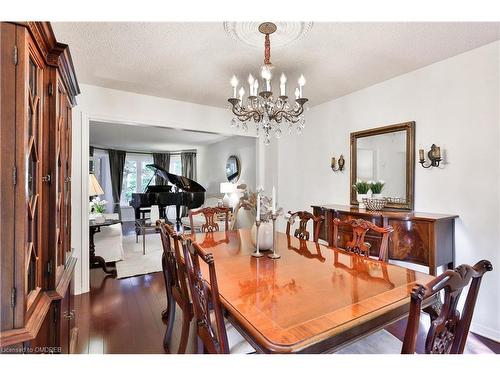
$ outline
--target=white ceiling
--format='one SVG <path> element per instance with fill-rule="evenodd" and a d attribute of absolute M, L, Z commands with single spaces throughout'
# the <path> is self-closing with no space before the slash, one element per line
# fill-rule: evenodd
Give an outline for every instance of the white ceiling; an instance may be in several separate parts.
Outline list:
<path fill-rule="evenodd" d="M 120 149 L 131 151 L 161 152 L 168 151 L 177 151 L 195 148 L 218 142 L 228 137 L 220 134 L 149 126 L 144 126 L 120 124 L 106 122 L 90 121 L 89 140 L 91 145 L 105 148 Z"/>
<path fill-rule="evenodd" d="M 190 23 L 172 22 L 168 23 L 108 22 L 56 23 L 52 23 L 57 39 L 70 45 L 79 82 L 145 94 L 220 107 L 225 107 L 231 92 L 229 80 L 233 73 L 237 74 L 241 81 L 246 81 L 249 71 L 256 75 L 263 60 L 263 47 L 259 49 L 238 41 L 226 34 L 223 23 Z M 500 23 L 313 23 L 312 28 L 300 39 L 282 48 L 273 49 L 271 36 L 271 60 L 278 74 L 285 71 L 293 87 L 298 76 L 303 72 L 308 81 L 303 94 L 309 98 L 311 106 L 330 100 L 500 39 Z M 293 92 L 289 86 L 289 96 Z"/>

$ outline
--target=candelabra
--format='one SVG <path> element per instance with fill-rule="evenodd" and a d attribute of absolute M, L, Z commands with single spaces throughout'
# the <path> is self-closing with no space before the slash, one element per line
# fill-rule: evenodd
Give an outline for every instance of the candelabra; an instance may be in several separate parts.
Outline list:
<path fill-rule="evenodd" d="M 276 220 L 278 216 L 277 214 L 273 213 L 271 216 L 273 223 L 272 228 L 273 226 L 273 252 L 269 254 L 268 255 L 269 258 L 273 259 L 277 259 L 281 258 L 281 255 L 277 254 L 276 251 L 277 246 L 276 231 Z"/>
<path fill-rule="evenodd" d="M 260 251 L 260 220 L 256 220 L 256 224 L 255 222 L 256 228 L 256 251 L 251 254 L 253 257 L 257 257 L 258 258 L 263 256 L 263 255 Z"/>

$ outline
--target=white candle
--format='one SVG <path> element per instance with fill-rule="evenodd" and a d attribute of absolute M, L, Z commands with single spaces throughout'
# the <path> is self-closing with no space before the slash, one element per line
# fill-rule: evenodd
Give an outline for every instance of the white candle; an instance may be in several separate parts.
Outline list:
<path fill-rule="evenodd" d="M 272 214 L 275 214 L 276 212 L 276 190 L 274 186 L 273 185 L 272 194 Z"/>
<path fill-rule="evenodd" d="M 233 98 L 236 98 L 236 94 L 237 90 L 238 80 L 235 75 L 233 75 L 230 81 L 230 83 L 233 88 Z"/>
<path fill-rule="evenodd" d="M 298 80 L 299 90 L 300 94 L 300 98 L 304 97 L 303 96 L 303 86 L 305 85 L 306 81 L 305 77 L 302 75 L 301 75 Z"/>
<path fill-rule="evenodd" d="M 300 93 L 299 88 L 296 88 L 295 93 L 295 99 L 298 99 L 300 97 Z"/>
<path fill-rule="evenodd" d="M 270 70 L 268 66 L 263 66 L 261 72 L 261 76 L 265 81 L 266 87 L 266 91 L 271 91 L 271 88 L 270 81 L 272 77 L 271 71 Z"/>
<path fill-rule="evenodd" d="M 256 221 L 260 221 L 260 193 L 257 193 L 257 206 Z"/>
<path fill-rule="evenodd" d="M 249 73 L 248 81 L 249 85 L 249 95 L 251 96 L 256 95 L 253 93 L 254 87 L 254 82 L 255 80 L 251 73 L 250 75 Z"/>
<path fill-rule="evenodd" d="M 243 97 L 245 93 L 245 90 L 242 86 L 239 91 L 239 95 L 240 105 L 243 106 Z"/>
<path fill-rule="evenodd" d="M 286 96 L 286 83 L 287 79 L 283 72 L 280 78 L 280 95 L 282 96 Z"/>
<path fill-rule="evenodd" d="M 254 94 L 256 97 L 258 93 L 259 83 L 258 79 L 255 79 L 254 84 Z"/>

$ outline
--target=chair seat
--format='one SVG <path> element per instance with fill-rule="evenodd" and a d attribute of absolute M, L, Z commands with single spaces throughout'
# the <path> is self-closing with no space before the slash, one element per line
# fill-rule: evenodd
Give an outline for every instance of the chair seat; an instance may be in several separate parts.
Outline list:
<path fill-rule="evenodd" d="M 228 339 L 230 350 L 230 354 L 247 354 L 254 353 L 255 350 L 250 344 L 238 331 L 230 322 L 225 319 L 225 322 Z"/>
<path fill-rule="evenodd" d="M 225 317 L 224 320 L 230 350 L 230 354 L 247 354 L 254 353 L 255 350 L 250 344 L 239 332 Z M 210 313 L 212 325 L 215 327 L 215 315 L 213 311 Z"/>
<path fill-rule="evenodd" d="M 385 330 L 380 330 L 341 349 L 333 353 L 338 354 L 401 354 L 402 342 L 394 336 Z"/>

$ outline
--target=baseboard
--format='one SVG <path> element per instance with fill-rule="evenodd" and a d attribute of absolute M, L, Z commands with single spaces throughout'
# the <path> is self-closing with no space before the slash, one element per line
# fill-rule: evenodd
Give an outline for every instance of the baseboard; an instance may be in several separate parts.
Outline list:
<path fill-rule="evenodd" d="M 500 332 L 483 325 L 475 323 L 472 323 L 471 326 L 470 331 L 474 333 L 498 342 L 500 342 Z"/>

